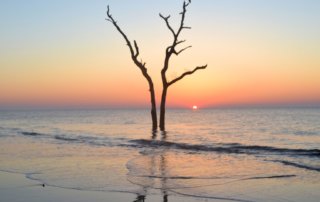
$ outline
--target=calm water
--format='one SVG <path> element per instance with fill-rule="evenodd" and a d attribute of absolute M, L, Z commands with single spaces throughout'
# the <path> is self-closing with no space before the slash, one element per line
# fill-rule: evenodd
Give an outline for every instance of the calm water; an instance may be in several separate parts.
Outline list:
<path fill-rule="evenodd" d="M 237 109 L 193 110 L 167 110 L 167 133 L 152 133 L 149 110 L 94 110 L 0 111 L 0 170 L 25 174 L 29 178 L 51 186 L 83 190 L 122 192 L 134 193 L 141 196 L 156 195 L 163 195 L 164 200 L 170 201 L 170 196 L 185 196 L 188 200 L 231 201 L 320 201 L 320 108 L 290 108 L 286 109 Z"/>

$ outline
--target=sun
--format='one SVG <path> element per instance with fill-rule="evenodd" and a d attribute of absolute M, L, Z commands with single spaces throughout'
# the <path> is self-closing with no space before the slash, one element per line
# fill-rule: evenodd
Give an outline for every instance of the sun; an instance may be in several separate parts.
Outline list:
<path fill-rule="evenodd" d="M 193 105 L 192 108 L 193 110 L 197 110 L 198 108 L 198 106 L 197 105 Z"/>

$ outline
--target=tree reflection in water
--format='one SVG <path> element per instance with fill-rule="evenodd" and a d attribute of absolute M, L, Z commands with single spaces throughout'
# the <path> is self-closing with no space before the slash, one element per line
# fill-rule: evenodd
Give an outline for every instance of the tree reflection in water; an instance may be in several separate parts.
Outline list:
<path fill-rule="evenodd" d="M 148 189 L 153 186 L 156 182 L 155 181 L 156 179 L 160 179 L 160 185 L 161 185 L 160 189 L 162 194 L 163 202 L 168 202 L 167 182 L 167 169 L 166 154 L 166 150 L 164 150 L 159 153 L 157 152 L 152 153 L 148 155 L 150 159 L 149 172 L 150 180 L 153 182 L 147 186 L 140 185 L 142 188 L 144 193 L 147 193 Z M 136 198 L 133 202 L 145 202 L 146 198 L 146 195 L 137 194 L 139 195 Z M 161 131 L 161 141 L 166 141 L 167 136 L 167 132 L 165 131 Z M 153 131 L 152 134 L 151 138 L 152 140 L 156 140 L 157 136 L 157 131 Z M 159 170 L 160 176 L 156 175 L 158 168 Z M 159 158 L 159 164 L 157 164 L 157 158 Z"/>

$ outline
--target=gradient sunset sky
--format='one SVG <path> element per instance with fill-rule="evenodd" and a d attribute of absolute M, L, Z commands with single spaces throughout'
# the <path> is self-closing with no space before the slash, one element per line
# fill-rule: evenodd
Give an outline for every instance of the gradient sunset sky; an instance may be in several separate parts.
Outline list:
<path fill-rule="evenodd" d="M 107 4 L 109 4 L 113 16 L 131 40 L 137 40 L 140 50 L 141 59 L 147 63 L 147 67 L 154 80 L 158 101 L 161 93 L 161 82 L 160 73 L 166 48 L 171 42 L 173 37 L 158 14 L 171 15 L 170 21 L 178 26 L 183 0 L 163 0 L 159 1 L 141 0 L 50 0 L 1 0 L 0 5 L 0 107 L 15 106 L 95 106 L 118 107 L 149 107 L 148 84 L 131 60 L 129 51 L 123 39 L 110 22 L 105 21 Z M 257 104 L 320 104 L 320 1 L 316 0 L 193 0 L 187 11 L 186 24 L 193 29 L 183 31 L 181 39 L 188 40 L 185 44 L 194 46 L 180 56 L 173 58 L 168 76 L 171 79 L 198 65 L 208 64 L 208 68 L 185 78 L 169 88 L 168 105 L 172 107 L 188 107 L 195 104 L 201 107 L 228 105 Z"/>

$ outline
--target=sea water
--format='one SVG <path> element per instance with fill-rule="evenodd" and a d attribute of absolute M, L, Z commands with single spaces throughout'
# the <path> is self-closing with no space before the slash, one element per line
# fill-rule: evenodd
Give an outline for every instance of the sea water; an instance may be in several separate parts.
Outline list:
<path fill-rule="evenodd" d="M 319 108 L 257 108 L 253 109 L 201 109 L 197 110 L 177 109 L 168 109 L 166 115 L 166 132 L 151 132 L 150 110 L 135 109 L 49 110 L 11 110 L 0 111 L 0 170 L 25 174 L 29 178 L 45 185 L 70 189 L 109 192 L 126 192 L 136 194 L 140 197 L 148 199 L 149 195 L 162 195 L 165 202 L 170 200 L 170 196 L 183 196 L 192 200 L 233 201 L 320 201 L 320 112 Z"/>

